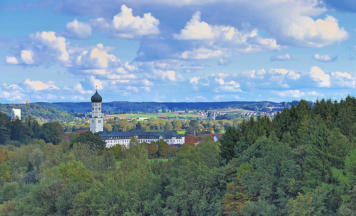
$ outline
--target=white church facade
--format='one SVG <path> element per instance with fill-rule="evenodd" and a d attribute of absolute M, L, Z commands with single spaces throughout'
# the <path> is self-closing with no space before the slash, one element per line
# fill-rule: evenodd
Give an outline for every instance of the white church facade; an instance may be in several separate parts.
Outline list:
<path fill-rule="evenodd" d="M 97 91 L 96 91 L 94 95 L 91 97 L 92 107 L 92 117 L 90 121 L 90 131 L 93 133 L 103 132 L 103 125 L 104 123 L 102 115 L 102 98 Z"/>
<path fill-rule="evenodd" d="M 90 131 L 93 133 L 99 133 L 102 138 L 106 143 L 106 147 L 109 148 L 118 144 L 124 146 L 128 149 L 131 138 L 135 137 L 140 143 L 146 143 L 155 142 L 161 139 L 168 143 L 170 145 L 181 145 L 185 143 L 185 135 L 179 135 L 174 132 L 149 132 L 139 131 L 121 132 L 117 132 L 105 133 L 103 129 L 104 123 L 102 112 L 102 98 L 98 92 L 96 91 L 94 95 L 91 97 L 92 107 L 92 117 L 90 120 Z"/>

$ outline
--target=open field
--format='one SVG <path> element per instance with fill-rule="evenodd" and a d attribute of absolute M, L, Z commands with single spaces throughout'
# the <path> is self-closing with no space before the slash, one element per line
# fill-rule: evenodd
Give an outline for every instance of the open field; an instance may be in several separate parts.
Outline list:
<path fill-rule="evenodd" d="M 153 113 L 133 114 L 115 114 L 105 115 L 105 119 L 107 120 L 116 118 L 123 119 L 142 119 L 161 118 L 170 118 L 189 119 L 198 118 L 199 116 L 198 114 L 179 112 L 174 112 L 172 113 Z"/>

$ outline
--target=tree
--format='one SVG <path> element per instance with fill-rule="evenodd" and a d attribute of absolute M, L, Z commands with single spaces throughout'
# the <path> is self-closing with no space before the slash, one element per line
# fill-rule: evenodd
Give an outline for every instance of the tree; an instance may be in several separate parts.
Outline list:
<path fill-rule="evenodd" d="M 269 203 L 268 201 L 259 199 L 258 201 L 251 201 L 247 203 L 246 207 L 242 208 L 240 212 L 241 215 L 244 216 L 274 216 L 279 215 L 279 212 L 275 205 Z"/>
<path fill-rule="evenodd" d="M 16 140 L 22 142 L 28 142 L 30 137 L 30 132 L 28 127 L 19 120 L 17 118 L 15 121 L 11 123 L 11 134 L 10 136 L 12 140 Z"/>
<path fill-rule="evenodd" d="M 5 144 L 9 139 L 10 141 L 10 132 L 11 134 L 10 122 L 6 114 L 0 112 L 0 144 Z"/>
<path fill-rule="evenodd" d="M 11 177 L 11 169 L 8 163 L 6 162 L 0 162 L 0 186 L 4 184 L 6 182 L 10 181 Z"/>
<path fill-rule="evenodd" d="M 161 139 L 156 142 L 156 143 L 158 147 L 158 153 L 160 157 L 164 157 L 165 158 L 169 156 L 170 154 L 170 147 L 168 143 Z"/>
<path fill-rule="evenodd" d="M 354 185 L 352 190 L 344 197 L 348 197 L 343 200 L 343 201 L 339 209 L 339 212 L 341 216 L 356 216 L 356 204 L 355 206 L 356 200 L 356 185 Z"/>
<path fill-rule="evenodd" d="M 158 152 L 158 148 L 156 144 L 153 142 L 151 142 L 151 143 L 147 145 L 148 149 L 148 153 L 151 158 L 155 158 L 156 157 Z"/>
<path fill-rule="evenodd" d="M 73 140 L 71 144 L 72 147 L 74 143 L 80 143 L 87 144 L 90 148 L 95 149 L 101 150 L 105 149 L 106 144 L 100 136 L 100 135 L 96 133 L 94 134 L 89 131 L 84 132 L 76 136 Z"/>
<path fill-rule="evenodd" d="M 19 186 L 17 182 L 8 182 L 10 183 L 5 183 L 3 187 L 1 188 L 0 193 L 0 203 L 11 200 L 17 196 L 20 190 L 19 191 Z"/>
<path fill-rule="evenodd" d="M 196 131 L 200 129 L 200 125 L 198 120 L 190 120 L 189 125 L 189 130 L 193 132 L 193 135 L 196 136 Z"/>
<path fill-rule="evenodd" d="M 57 144 L 59 144 L 63 137 L 64 133 L 63 127 L 57 122 L 49 122 L 42 125 L 40 134 L 40 138 L 44 139 L 46 142 L 50 142 L 56 145 Z"/>
<path fill-rule="evenodd" d="M 220 154 L 222 158 L 223 159 L 227 162 L 231 160 L 235 155 L 235 147 L 237 144 L 237 143 L 239 140 L 238 130 L 235 128 L 229 127 L 226 132 L 220 139 L 220 148 L 221 152 Z M 243 151 L 243 149 L 240 150 Z"/>
<path fill-rule="evenodd" d="M 166 187 L 166 191 L 167 197 L 165 202 L 166 206 L 164 210 L 164 215 L 174 215 L 191 216 L 189 215 L 203 216 L 222 215 L 222 205 L 221 201 L 225 187 L 225 183 L 220 180 L 220 174 L 218 169 L 214 167 L 209 167 L 206 162 L 211 163 L 204 159 L 202 149 L 200 148 L 195 148 L 182 152 L 178 153 L 169 166 L 167 180 L 168 184 Z M 218 160 L 218 155 L 217 148 L 208 148 L 212 151 L 217 151 L 214 153 L 208 155 L 215 155 L 215 160 Z"/>

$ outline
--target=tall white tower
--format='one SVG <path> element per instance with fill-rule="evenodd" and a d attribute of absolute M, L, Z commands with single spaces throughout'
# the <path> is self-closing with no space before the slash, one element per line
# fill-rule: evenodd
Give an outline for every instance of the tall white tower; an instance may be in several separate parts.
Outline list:
<path fill-rule="evenodd" d="M 93 133 L 102 132 L 103 130 L 103 120 L 101 111 L 102 103 L 102 98 L 96 90 L 96 93 L 91 97 L 92 107 L 92 117 L 90 121 L 90 131 Z"/>

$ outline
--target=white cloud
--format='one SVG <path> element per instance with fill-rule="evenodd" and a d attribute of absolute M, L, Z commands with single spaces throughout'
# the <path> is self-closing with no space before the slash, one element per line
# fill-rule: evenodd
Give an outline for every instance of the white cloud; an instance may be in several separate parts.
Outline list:
<path fill-rule="evenodd" d="M 104 45 L 100 43 L 95 46 L 95 47 L 91 48 L 91 50 L 85 50 L 80 53 L 76 58 L 76 65 L 86 68 L 104 69 L 108 67 L 110 63 L 113 63 L 117 61 L 117 58 L 113 55 L 108 53 L 108 49 L 103 46 Z"/>
<path fill-rule="evenodd" d="M 278 95 L 282 97 L 294 98 L 298 98 L 298 99 L 303 97 L 314 96 L 318 96 L 319 94 L 315 91 L 305 92 L 298 90 L 286 90 L 284 91 L 280 91 L 274 92 Z"/>
<path fill-rule="evenodd" d="M 268 38 L 261 38 L 258 34 L 257 29 L 241 31 L 232 26 L 218 25 L 212 25 L 204 21 L 201 21 L 201 15 L 198 10 L 192 17 L 190 21 L 187 22 L 185 27 L 181 30 L 179 34 L 175 34 L 172 36 L 176 39 L 189 41 L 197 44 L 196 48 L 182 52 L 179 56 L 184 59 L 201 59 L 218 58 L 228 56 L 232 54 L 250 52 L 268 49 L 274 50 L 281 48 L 274 39 Z"/>
<path fill-rule="evenodd" d="M 312 57 L 316 60 L 322 62 L 330 62 L 335 60 L 337 58 L 335 57 L 331 57 L 328 55 L 327 54 L 323 55 L 319 54 L 316 54 Z"/>
<path fill-rule="evenodd" d="M 295 80 L 299 79 L 301 75 L 300 74 L 296 72 L 291 70 L 290 72 L 289 70 L 288 76 L 289 78 Z"/>
<path fill-rule="evenodd" d="M 151 86 L 154 84 L 152 82 L 146 79 L 142 80 L 143 85 L 146 86 Z"/>
<path fill-rule="evenodd" d="M 191 77 L 193 78 L 189 78 L 191 79 L 189 80 L 192 85 L 197 85 L 199 83 L 199 79 L 201 78 L 198 77 Z"/>
<path fill-rule="evenodd" d="M 289 78 L 290 79 L 296 80 L 300 78 L 300 74 L 295 72 L 296 71 L 286 69 L 284 68 L 273 68 L 269 70 L 269 73 L 273 75 L 277 75 Z"/>
<path fill-rule="evenodd" d="M 153 71 L 155 72 L 154 73 L 159 76 L 164 80 L 176 81 L 176 72 L 172 70 L 163 70 L 157 69 Z"/>
<path fill-rule="evenodd" d="M 138 92 L 138 88 L 134 86 L 127 86 L 126 89 L 130 91 L 137 92 Z"/>
<path fill-rule="evenodd" d="M 179 19 L 180 13 L 185 14 L 188 8 L 201 11 L 210 15 L 210 20 L 222 21 L 233 26 L 244 24 L 257 27 L 278 40 L 279 44 L 320 47 L 324 46 L 345 40 L 348 36 L 347 32 L 339 25 L 337 20 L 331 16 L 322 16 L 328 9 L 324 1 L 320 0 L 265 0 L 261 1 L 241 0 L 184 0 L 178 1 L 174 0 L 131 0 L 130 4 L 140 8 L 160 8 L 164 9 L 163 16 L 168 17 L 170 20 Z M 104 3 L 99 0 L 91 0 L 89 4 L 79 1 L 67 0 L 66 3 L 60 3 L 59 8 L 76 12 L 87 15 L 100 14 L 106 15 L 111 13 L 122 4 L 122 1 L 111 1 Z M 202 38 L 209 38 L 211 34 L 210 28 L 196 18 L 191 22 L 196 25 L 201 32 L 196 32 L 195 36 Z M 181 36 L 190 37 L 187 33 L 183 32 Z M 190 30 L 196 30 L 193 28 L 186 28 L 187 32 Z"/>
<path fill-rule="evenodd" d="M 34 64 L 33 56 L 33 52 L 30 50 L 22 50 L 21 53 L 21 57 L 22 61 L 26 64 Z"/>
<path fill-rule="evenodd" d="M 186 59 L 203 59 L 216 58 L 221 56 L 225 53 L 221 50 L 214 50 L 202 47 L 201 48 L 185 51 L 181 54 L 181 58 Z"/>
<path fill-rule="evenodd" d="M 284 68 L 277 68 L 273 69 L 270 69 L 270 72 L 271 74 L 284 75 L 288 74 L 288 70 Z"/>
<path fill-rule="evenodd" d="M 211 40 L 217 37 L 218 32 L 214 31 L 212 27 L 207 23 L 203 21 L 200 20 L 201 14 L 198 10 L 192 17 L 191 20 L 187 22 L 186 26 L 181 31 L 179 35 L 175 35 L 173 36 L 177 39 L 186 40 Z M 224 33 L 227 34 L 228 38 L 232 37 L 234 33 L 234 29 L 232 28 L 230 29 L 225 29 L 228 31 Z"/>
<path fill-rule="evenodd" d="M 280 84 L 284 86 L 288 86 L 287 85 L 283 83 L 284 79 L 287 78 L 293 80 L 298 80 L 301 76 L 300 74 L 292 70 L 291 70 L 284 68 L 272 68 L 267 71 L 266 70 L 262 68 L 262 69 L 253 70 L 245 72 L 243 74 L 248 77 L 254 79 L 262 79 L 266 78 L 271 79 L 276 81 Z"/>
<path fill-rule="evenodd" d="M 215 78 L 215 82 L 219 84 L 220 86 L 215 89 L 216 92 L 241 92 L 240 85 L 239 83 L 233 80 L 229 81 L 226 81 L 223 77 L 226 75 L 224 74 L 217 74 L 219 75 Z"/>
<path fill-rule="evenodd" d="M 330 76 L 327 74 L 320 68 L 316 66 L 313 66 L 310 70 L 309 74 L 313 81 L 317 82 L 319 87 L 329 87 L 330 85 Z"/>
<path fill-rule="evenodd" d="M 265 69 L 259 69 L 255 70 L 252 70 L 247 72 L 246 74 L 251 78 L 259 78 L 259 79 L 263 78 L 266 73 Z"/>
<path fill-rule="evenodd" d="M 92 31 L 91 26 L 88 24 L 84 22 L 80 22 L 76 19 L 71 22 L 67 23 L 66 27 L 67 31 L 68 32 L 70 36 L 75 37 L 82 39 L 88 38 L 91 35 Z"/>
<path fill-rule="evenodd" d="M 84 90 L 82 85 L 79 83 L 77 83 L 74 87 L 74 89 L 78 91 L 79 93 L 84 94 L 90 94 L 93 92 L 89 90 Z"/>
<path fill-rule="evenodd" d="M 12 56 L 6 56 L 6 63 L 9 64 L 19 64 L 19 63 L 16 57 Z"/>
<path fill-rule="evenodd" d="M 287 54 L 274 56 L 270 59 L 273 61 L 286 61 L 291 60 L 291 58 L 290 54 L 286 53 Z"/>
<path fill-rule="evenodd" d="M 41 81 L 36 81 L 28 79 L 27 78 L 24 82 L 24 84 L 30 88 L 30 89 L 35 91 L 52 90 L 58 90 L 59 88 L 55 85 L 53 81 L 50 81 L 46 83 Z"/>
<path fill-rule="evenodd" d="M 66 40 L 65 38 L 61 36 L 57 36 L 55 32 L 49 31 L 41 31 L 43 32 L 38 32 L 34 35 L 32 37 L 36 40 L 38 41 L 49 49 L 53 51 L 54 51 L 55 55 L 58 59 L 59 60 L 64 63 L 68 63 L 70 59 L 69 60 L 70 56 L 67 50 L 66 44 Z"/>
<path fill-rule="evenodd" d="M 328 16 L 324 19 L 318 19 L 314 20 L 310 17 L 306 16 L 300 16 L 288 21 L 288 25 L 284 25 L 285 29 L 282 30 L 287 37 L 293 38 L 307 46 L 318 47 L 322 47 L 333 43 L 342 41 L 348 38 L 348 33 L 344 29 L 339 27 L 338 22 L 334 17 Z"/>
<path fill-rule="evenodd" d="M 344 72 L 332 72 L 331 74 L 333 79 L 337 85 L 338 84 L 341 87 L 356 88 L 356 76 L 352 76 L 350 73 Z"/>
<path fill-rule="evenodd" d="M 332 72 L 332 76 L 339 79 L 353 79 L 352 75 L 350 73 L 344 72 Z"/>
<path fill-rule="evenodd" d="M 90 81 L 93 87 L 94 88 L 98 90 L 102 90 L 103 88 L 103 82 L 101 80 L 97 79 L 93 76 L 90 76 Z"/>
<path fill-rule="evenodd" d="M 326 9 L 319 0 L 304 0 L 296 1 L 274 0 L 269 0 L 261 1 L 257 4 L 253 1 L 242 0 L 234 1 L 223 1 L 211 0 L 212 9 L 223 11 L 220 7 L 227 7 L 236 8 L 228 14 L 231 21 L 241 19 L 253 25 L 259 26 L 287 44 L 296 44 L 304 46 L 321 47 L 342 41 L 348 38 L 348 34 L 344 28 L 340 27 L 337 20 L 331 16 L 327 16 L 324 18 L 313 19 L 313 17 L 321 15 Z M 214 35 L 214 31 L 212 26 L 208 27 L 207 23 L 201 22 L 197 14 L 188 24 L 185 29 L 181 31 L 180 38 L 203 38 L 208 39 Z M 196 4 L 200 5 L 201 1 L 184 1 L 185 4 Z M 195 25 L 200 31 L 191 31 Z"/>
<path fill-rule="evenodd" d="M 115 36 L 118 37 L 128 38 L 132 38 L 150 35 L 155 35 L 160 33 L 158 28 L 159 20 L 152 16 L 151 13 L 145 13 L 142 17 L 133 15 L 132 9 L 127 7 L 126 5 L 121 5 L 121 12 L 115 15 L 111 21 L 109 21 L 103 18 L 98 18 L 91 22 L 93 27 L 109 32 Z"/>
<path fill-rule="evenodd" d="M 181 30 L 179 34 L 173 34 L 174 38 L 181 40 L 192 40 L 205 41 L 209 44 L 216 43 L 216 44 L 227 43 L 231 45 L 238 46 L 245 45 L 241 51 L 252 51 L 260 49 L 279 49 L 280 47 L 274 39 L 267 38 L 263 38 L 259 37 L 257 29 L 252 30 L 243 32 L 234 27 L 230 26 L 218 25 L 211 25 L 204 21 L 201 21 L 201 14 L 198 10 L 187 23 L 185 27 Z"/>

